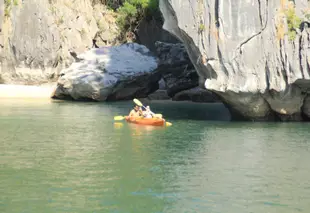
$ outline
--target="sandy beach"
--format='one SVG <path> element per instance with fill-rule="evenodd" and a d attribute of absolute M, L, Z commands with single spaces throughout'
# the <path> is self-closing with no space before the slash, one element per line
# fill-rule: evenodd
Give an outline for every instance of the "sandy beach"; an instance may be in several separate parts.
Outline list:
<path fill-rule="evenodd" d="M 50 99 L 51 95 L 56 87 L 56 83 L 54 84 L 34 85 L 20 85 L 4 84 L 0 84 L 0 99 L 3 98 L 31 98 Z"/>

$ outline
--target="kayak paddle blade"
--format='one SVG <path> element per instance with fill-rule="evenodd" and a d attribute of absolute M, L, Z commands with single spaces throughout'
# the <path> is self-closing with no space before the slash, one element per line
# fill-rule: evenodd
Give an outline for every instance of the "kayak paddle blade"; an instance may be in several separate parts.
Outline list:
<path fill-rule="evenodd" d="M 124 120 L 125 117 L 123 116 L 115 116 L 114 119 L 115 121 L 119 121 Z"/>
<path fill-rule="evenodd" d="M 172 123 L 168 122 L 166 122 L 166 126 L 172 126 Z"/>
<path fill-rule="evenodd" d="M 134 103 L 139 106 L 142 107 L 144 105 L 137 99 L 133 99 Z"/>

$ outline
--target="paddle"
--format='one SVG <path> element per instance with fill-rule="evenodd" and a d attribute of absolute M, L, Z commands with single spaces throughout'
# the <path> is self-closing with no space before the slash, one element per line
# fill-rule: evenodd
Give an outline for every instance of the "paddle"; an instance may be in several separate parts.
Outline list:
<path fill-rule="evenodd" d="M 137 99 L 133 99 L 134 103 L 139 106 L 144 108 L 145 109 L 147 108 L 141 103 L 143 102 L 141 102 Z M 157 117 L 157 116 L 161 118 L 162 118 L 162 114 L 156 114 L 151 111 L 151 113 L 155 116 L 153 117 Z M 171 123 L 166 121 L 165 124 L 166 122 L 166 126 L 170 126 L 173 124 Z"/>
<path fill-rule="evenodd" d="M 120 121 L 125 119 L 125 116 L 114 116 L 114 120 L 116 121 Z"/>

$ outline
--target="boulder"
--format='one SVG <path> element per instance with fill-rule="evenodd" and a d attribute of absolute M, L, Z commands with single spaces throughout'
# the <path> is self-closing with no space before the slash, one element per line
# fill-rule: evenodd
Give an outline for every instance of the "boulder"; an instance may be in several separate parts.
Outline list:
<path fill-rule="evenodd" d="M 165 82 L 168 95 L 172 97 L 177 93 L 181 91 L 193 88 L 199 85 L 199 78 L 197 73 L 194 67 L 189 58 L 185 48 L 183 44 L 179 43 L 174 44 L 170 43 L 160 42 L 158 41 L 155 43 L 157 56 L 159 59 L 159 69 L 162 74 L 162 77 Z"/>
<path fill-rule="evenodd" d="M 124 100 L 131 99 L 135 97 L 142 98 L 155 91 L 159 88 L 158 83 L 160 79 L 160 75 L 156 70 L 158 66 L 156 57 L 152 55 L 150 51 L 145 46 L 134 43 L 129 43 L 118 46 L 106 47 L 92 49 L 76 57 L 80 60 L 74 63 L 68 68 L 61 71 L 56 91 L 53 97 L 61 99 L 88 100 L 102 101 L 109 100 Z"/>

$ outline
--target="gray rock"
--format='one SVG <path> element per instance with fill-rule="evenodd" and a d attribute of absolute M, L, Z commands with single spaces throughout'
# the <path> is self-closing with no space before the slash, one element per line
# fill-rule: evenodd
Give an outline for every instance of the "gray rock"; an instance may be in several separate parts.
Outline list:
<path fill-rule="evenodd" d="M 164 21 L 160 20 L 154 18 L 150 19 L 146 17 L 140 22 L 139 27 L 136 33 L 137 33 L 139 43 L 143 44 L 144 45 L 149 48 L 152 52 L 156 52 L 156 41 L 161 41 L 169 43 L 180 43 L 180 41 L 174 36 L 162 28 L 163 22 Z"/>
<path fill-rule="evenodd" d="M 135 43 L 131 43 L 118 46 L 97 48 L 98 49 L 93 49 L 77 56 L 80 60 L 79 62 L 75 62 L 68 68 L 61 71 L 56 91 L 53 97 L 61 99 L 86 100 L 104 101 L 107 100 L 124 100 L 131 99 L 135 97 L 140 98 L 145 97 L 158 89 L 158 82 L 160 78 L 160 74 L 156 71 L 157 67 L 157 60 L 146 47 Z"/>
<path fill-rule="evenodd" d="M 205 103 L 209 103 L 220 102 L 220 100 L 211 92 L 201 88 L 200 87 L 196 87 L 191 89 L 182 91 L 177 93 L 172 99 L 174 101 L 188 101 Z"/>
<path fill-rule="evenodd" d="M 304 115 L 304 116 L 308 117 L 308 120 L 310 120 L 310 96 L 308 95 L 305 99 L 302 109 L 302 111 Z"/>
<path fill-rule="evenodd" d="M 116 31 L 115 27 L 110 27 L 104 31 L 98 28 L 97 23 L 100 27 L 98 20 L 107 20 L 108 26 L 116 26 L 115 22 L 115 18 L 108 21 L 108 15 L 104 16 L 102 15 L 105 11 L 102 6 L 92 5 L 93 0 L 69 0 L 61 1 L 39 0 L 29 0 L 25 1 L 18 1 L 18 6 L 12 0 L 10 7 L 6 10 L 10 14 L 1 21 L 0 46 L 0 73 L 4 81 L 8 83 L 20 83 L 25 84 L 40 83 L 52 80 L 56 80 L 60 71 L 70 65 L 73 61 L 68 51 L 73 51 L 80 53 L 90 49 L 93 44 L 92 40 L 99 34 L 109 30 L 113 36 L 111 35 L 108 40 L 112 40 L 116 37 L 115 33 Z"/>
<path fill-rule="evenodd" d="M 199 83 L 199 78 L 196 71 L 189 58 L 184 45 L 179 43 L 175 44 L 168 43 L 162 42 L 157 41 L 155 44 L 156 48 L 156 52 L 159 59 L 159 69 L 162 74 L 162 77 L 165 82 L 168 95 L 172 97 L 177 93 L 181 91 L 196 87 Z"/>
<path fill-rule="evenodd" d="M 296 31 L 296 36 L 287 36 L 295 33 L 292 29 L 288 29 L 286 12 L 290 6 L 291 1 L 274 1 L 262 0 L 258 1 L 232 0 L 223 1 L 213 0 L 198 1 L 194 0 L 160 0 L 160 8 L 165 20 L 163 28 L 178 37 L 184 44 L 191 60 L 201 78 L 205 79 L 205 87 L 218 94 L 231 111 L 238 114 L 246 119 L 261 120 L 272 120 L 280 118 L 280 120 L 301 120 L 301 107 L 304 103 L 305 93 L 309 88 L 310 83 L 309 56 L 309 24 L 307 18 L 301 11 L 308 6 L 307 0 L 295 0 L 296 9 L 293 8 L 294 14 L 304 20 Z"/>
<path fill-rule="evenodd" d="M 159 83 L 159 89 L 164 90 L 166 90 L 167 89 L 166 84 L 163 78 L 162 77 L 158 83 Z"/>
<path fill-rule="evenodd" d="M 151 100 L 169 100 L 171 99 L 170 95 L 169 97 L 166 90 L 164 90 L 159 89 L 153 93 L 149 95 L 148 94 L 148 99 Z"/>

